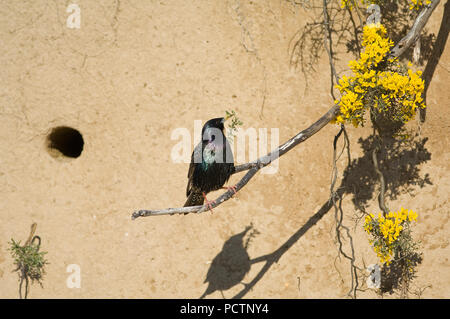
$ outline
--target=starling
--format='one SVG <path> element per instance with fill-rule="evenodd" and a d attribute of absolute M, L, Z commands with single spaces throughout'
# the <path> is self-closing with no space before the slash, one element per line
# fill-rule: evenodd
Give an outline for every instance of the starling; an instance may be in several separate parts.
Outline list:
<path fill-rule="evenodd" d="M 202 130 L 202 140 L 195 148 L 191 157 L 191 161 L 188 173 L 188 182 L 186 192 L 187 200 L 184 206 L 190 206 L 203 205 L 205 200 L 210 210 L 212 210 L 212 205 L 213 201 L 209 201 L 205 198 L 207 193 L 223 188 L 223 186 L 234 172 L 235 168 L 231 147 L 224 134 L 224 126 L 225 118 L 215 118 L 206 122 Z M 236 192 L 235 187 L 229 188 Z"/>

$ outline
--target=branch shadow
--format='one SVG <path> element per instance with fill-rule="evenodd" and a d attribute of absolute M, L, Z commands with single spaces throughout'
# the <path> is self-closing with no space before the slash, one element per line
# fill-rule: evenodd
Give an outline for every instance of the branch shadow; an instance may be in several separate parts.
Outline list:
<path fill-rule="evenodd" d="M 441 24 L 438 33 L 434 46 L 429 59 L 422 76 L 425 82 L 423 98 L 426 105 L 427 92 L 433 76 L 440 59 L 443 52 L 449 35 L 450 27 L 450 3 L 448 0 L 444 7 L 444 11 Z M 420 109 L 420 116 L 421 122 L 424 122 L 426 117 L 426 109 Z"/>
<path fill-rule="evenodd" d="M 223 297 L 223 290 L 226 290 L 240 283 L 245 287 L 231 299 L 236 299 L 244 297 L 256 284 L 265 274 L 282 256 L 287 251 L 314 225 L 334 206 L 331 201 L 327 201 L 307 222 L 284 243 L 278 249 L 271 253 L 251 260 L 247 251 L 248 244 L 251 238 L 260 232 L 254 230 L 244 244 L 244 237 L 249 230 L 253 228 L 249 225 L 244 231 L 231 237 L 225 242 L 221 251 L 214 259 L 208 271 L 205 282 L 210 283 L 200 298 L 201 299 L 210 294 L 216 291 L 221 291 Z M 252 265 L 263 261 L 267 262 L 250 283 L 243 283 L 242 280 L 249 271 Z"/>
<path fill-rule="evenodd" d="M 232 298 L 237 299 L 242 298 L 250 291 L 273 265 L 278 262 L 281 257 L 312 227 L 333 207 L 332 201 L 327 201 L 319 210 L 319 211 L 309 218 L 309 220 L 298 230 L 285 242 L 277 249 L 273 252 L 269 254 L 258 257 L 250 260 L 250 264 L 255 264 L 261 262 L 266 262 L 262 268 L 252 281 L 245 285 L 243 289 Z"/>

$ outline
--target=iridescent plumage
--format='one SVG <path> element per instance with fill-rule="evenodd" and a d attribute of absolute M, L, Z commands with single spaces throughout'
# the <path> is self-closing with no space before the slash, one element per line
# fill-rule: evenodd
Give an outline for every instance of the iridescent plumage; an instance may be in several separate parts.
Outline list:
<path fill-rule="evenodd" d="M 191 157 L 191 161 L 188 173 L 188 182 L 186 192 L 187 200 L 184 206 L 190 206 L 203 205 L 207 193 L 222 188 L 234 171 L 234 161 L 231 147 L 224 134 L 224 118 L 214 118 L 205 123 L 202 130 L 202 140 L 195 148 Z"/>

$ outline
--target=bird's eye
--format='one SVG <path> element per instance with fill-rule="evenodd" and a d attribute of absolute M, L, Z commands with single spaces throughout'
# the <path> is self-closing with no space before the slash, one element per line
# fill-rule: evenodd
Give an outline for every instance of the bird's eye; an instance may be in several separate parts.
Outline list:
<path fill-rule="evenodd" d="M 215 139 L 215 135 L 212 135 L 211 137 L 211 141 L 214 141 Z"/>

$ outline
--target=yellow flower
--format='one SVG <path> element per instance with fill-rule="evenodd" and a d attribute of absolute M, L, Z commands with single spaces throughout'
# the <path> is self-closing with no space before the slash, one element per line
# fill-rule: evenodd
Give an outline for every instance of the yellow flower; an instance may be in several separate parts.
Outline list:
<path fill-rule="evenodd" d="M 411 210 L 409 211 L 401 207 L 400 211 L 392 211 L 387 214 L 386 217 L 379 213 L 377 218 L 375 218 L 374 214 L 366 215 L 364 226 L 364 230 L 373 237 L 368 241 L 373 247 L 373 249 L 382 263 L 389 264 L 396 248 L 395 248 L 404 228 L 405 224 L 409 223 L 417 218 L 417 214 Z"/>
<path fill-rule="evenodd" d="M 383 61 L 393 45 L 392 41 L 386 36 L 387 32 L 384 26 L 380 24 L 374 24 L 363 28 L 363 49 L 358 60 L 349 61 L 349 66 L 353 73 L 353 76 L 343 76 L 335 87 L 341 92 L 341 98 L 334 102 L 340 105 L 340 117 L 335 119 L 333 123 L 351 123 L 356 127 L 364 123 L 365 112 L 370 106 L 381 112 L 387 112 L 395 120 L 406 122 L 414 118 L 417 108 L 425 108 L 422 96 L 424 89 L 424 82 L 421 78 L 421 71 L 413 72 L 410 68 L 405 72 L 401 70 L 399 62 L 396 58 L 388 58 L 390 64 L 389 71 L 373 69 Z"/>
<path fill-rule="evenodd" d="M 414 221 L 412 220 L 416 221 L 418 215 L 416 214 L 418 213 L 416 213 L 411 210 L 408 215 L 408 220 L 410 221 Z"/>
<path fill-rule="evenodd" d="M 416 10 L 420 9 L 425 3 L 427 5 L 431 3 L 431 0 L 409 0 L 411 1 L 409 9 L 411 10 L 415 9 Z"/>

